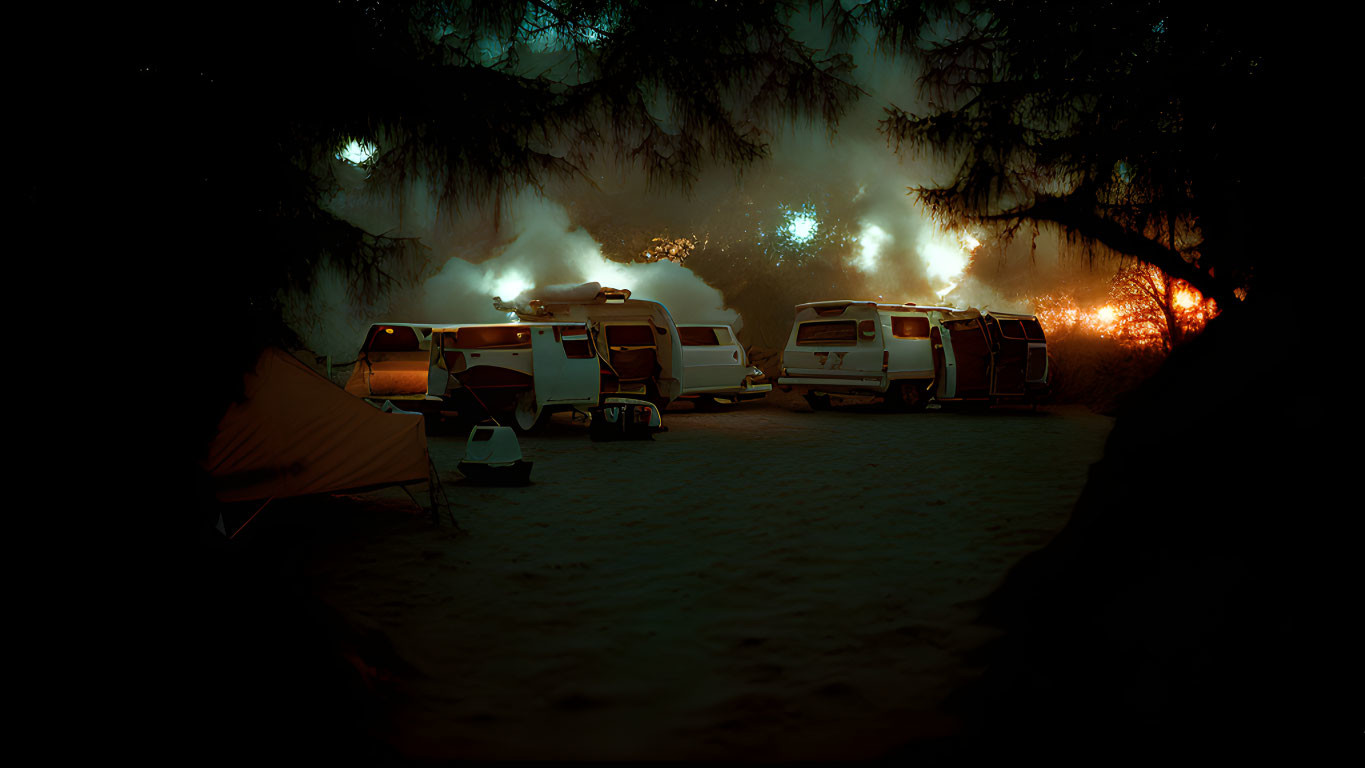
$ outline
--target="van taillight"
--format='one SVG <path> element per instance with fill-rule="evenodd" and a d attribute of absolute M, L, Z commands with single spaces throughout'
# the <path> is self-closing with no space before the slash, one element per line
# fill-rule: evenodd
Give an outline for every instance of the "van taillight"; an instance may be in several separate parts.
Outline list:
<path fill-rule="evenodd" d="M 889 368 L 889 350 L 884 350 L 883 355 L 882 367 L 881 368 L 882 372 L 887 372 Z"/>

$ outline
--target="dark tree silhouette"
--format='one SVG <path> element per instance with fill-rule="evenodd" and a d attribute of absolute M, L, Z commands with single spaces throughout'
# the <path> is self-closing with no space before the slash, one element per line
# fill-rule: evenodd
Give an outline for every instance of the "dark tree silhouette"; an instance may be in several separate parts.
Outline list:
<path fill-rule="evenodd" d="M 98 201 L 109 208 L 109 229 L 130 243 L 117 260 L 118 281 L 100 287 L 135 321 L 121 324 L 119 338 L 156 358 L 155 376 L 126 377 L 129 396 L 155 387 L 170 403 L 145 412 L 130 429 L 159 435 L 152 452 L 127 469 L 129 478 L 153 477 L 158 491 L 149 505 L 164 512 L 171 541 L 134 567 L 140 577 L 123 592 L 148 605 L 134 620 L 127 665 L 153 681 L 162 704 L 146 712 L 163 745 L 247 755 L 276 741 L 326 746 L 334 757 L 356 759 L 354 718 L 360 713 L 341 655 L 316 651 L 335 646 L 326 616 L 280 589 L 290 578 L 251 562 L 248 554 L 216 551 L 215 514 L 197 460 L 263 346 L 296 342 L 280 315 L 282 292 L 307 288 L 325 264 L 342 267 L 361 298 L 424 268 L 425 254 L 416 243 L 361 229 L 331 214 L 322 204 L 337 186 L 335 154 L 354 140 L 378 148 L 365 168 L 377 193 L 425 186 L 450 211 L 478 204 L 496 217 L 500 200 L 509 193 L 583 175 L 592 162 L 616 162 L 644 173 L 653 184 L 687 187 L 704 161 L 744 165 L 764 156 L 773 123 L 796 116 L 834 122 L 857 91 L 844 79 L 848 58 L 817 54 L 792 37 L 787 3 L 684 0 L 636 3 L 601 0 L 308 0 L 120 9 L 94 24 L 115 50 L 82 75 L 110 87 L 107 113 L 82 104 L 60 147 L 111 147 L 107 155 L 87 158 L 87 168 L 112 168 Z M 54 209 L 64 198 L 53 181 L 31 187 L 32 201 Z M 45 19 L 54 51 L 69 20 Z"/>
<path fill-rule="evenodd" d="M 1263 160 L 1261 124 L 1266 95 L 1266 56 L 1272 49 L 1268 25 L 1256 15 L 1218 6 L 1150 0 L 1120 4 L 1063 0 L 1044 2 L 980 2 L 941 5 L 925 19 L 921 4 L 866 4 L 855 7 L 844 24 L 866 19 L 879 23 L 885 44 L 920 61 L 922 110 L 890 107 L 882 129 L 896 148 L 934 158 L 950 169 L 947 182 L 914 190 L 945 222 L 987 224 L 1012 232 L 1023 223 L 1053 222 L 1078 244 L 1140 258 L 1227 305 L 1237 291 L 1254 291 L 1263 256 L 1250 232 L 1257 224 L 1260 190 L 1249 171 Z"/>
<path fill-rule="evenodd" d="M 378 148 L 366 165 L 368 188 L 384 194 L 415 183 L 430 189 L 447 211 L 484 204 L 496 218 L 499 203 L 515 191 L 585 174 L 594 162 L 613 161 L 637 168 L 654 184 L 688 187 L 704 161 L 746 165 L 766 155 L 768 132 L 779 119 L 801 116 L 834 122 L 858 91 L 843 78 L 849 60 L 839 56 L 822 57 L 793 38 L 786 23 L 788 4 L 772 2 L 514 2 L 507 0 L 361 2 L 342 1 L 181 7 L 172 17 L 141 9 L 131 11 L 125 48 L 118 62 L 126 95 L 118 144 L 137 166 L 125 199 L 162 233 L 138 261 L 148 275 L 201 270 L 213 277 L 148 299 L 164 313 L 197 318 L 199 332 L 218 338 L 218 350 L 205 377 L 229 391 L 205 398 L 205 414 L 185 421 L 195 444 L 204 444 L 237 378 L 264 344 L 290 341 L 277 304 L 282 291 L 307 287 L 324 263 L 342 266 L 363 298 L 400 276 L 420 272 L 426 255 L 415 243 L 361 230 L 321 206 L 336 184 L 334 155 L 353 140 Z"/>

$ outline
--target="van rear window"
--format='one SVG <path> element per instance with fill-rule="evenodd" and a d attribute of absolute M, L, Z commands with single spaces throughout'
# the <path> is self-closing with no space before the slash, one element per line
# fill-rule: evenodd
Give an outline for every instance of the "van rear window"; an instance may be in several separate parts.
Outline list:
<path fill-rule="evenodd" d="M 1042 341 L 1046 339 L 1042 328 L 1038 320 L 1034 319 L 1025 319 L 1022 322 L 1027 340 Z"/>
<path fill-rule="evenodd" d="M 930 330 L 930 324 L 927 317 L 892 317 L 892 335 L 897 338 L 928 338 Z"/>
<path fill-rule="evenodd" d="M 681 327 L 678 329 L 681 342 L 683 346 L 714 346 L 720 343 L 714 329 L 705 327 Z"/>
<path fill-rule="evenodd" d="M 609 325 L 607 329 L 607 337 L 609 346 L 635 346 L 652 347 L 656 346 L 653 332 L 651 327 L 647 325 Z"/>
<path fill-rule="evenodd" d="M 419 338 L 413 328 L 401 326 L 380 326 L 375 331 L 368 346 L 369 351 L 385 352 L 408 351 L 418 350 L 420 346 Z"/>
<path fill-rule="evenodd" d="M 452 333 L 447 333 L 444 345 L 447 348 L 475 349 L 496 349 L 531 348 L 530 328 L 511 326 L 493 326 L 491 327 L 463 327 Z"/>
<path fill-rule="evenodd" d="M 856 344 L 857 334 L 855 321 L 843 321 L 809 322 L 801 324 L 798 330 L 797 339 L 797 345 L 827 345 Z"/>

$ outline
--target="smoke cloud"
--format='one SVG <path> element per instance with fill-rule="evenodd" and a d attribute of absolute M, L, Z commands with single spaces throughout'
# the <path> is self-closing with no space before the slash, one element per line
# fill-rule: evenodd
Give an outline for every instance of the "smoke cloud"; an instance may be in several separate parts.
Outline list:
<path fill-rule="evenodd" d="M 688 193 L 648 188 L 637 171 L 605 162 L 586 171 L 591 181 L 552 183 L 541 195 L 528 191 L 505 203 L 496 217 L 489 209 L 468 208 L 458 215 L 441 214 L 420 181 L 399 196 L 376 199 L 355 169 L 338 168 L 342 189 L 330 209 L 372 232 L 420 238 L 434 256 L 426 279 L 396 288 L 372 306 L 357 307 L 347 303 L 342 279 L 327 274 L 300 304 L 309 307 L 296 327 L 312 349 L 341 358 L 353 354 L 372 322 L 472 323 L 508 320 L 491 305 L 494 295 L 508 301 L 533 298 L 535 287 L 596 281 L 667 305 L 677 322 L 724 322 L 743 327 L 741 338 L 750 345 L 780 347 L 786 340 L 795 303 L 829 299 L 869 299 L 1032 312 L 1030 297 L 1063 290 L 1081 299 L 1102 289 L 1115 269 L 1111 263 L 1088 269 L 1065 251 L 1055 233 L 1044 230 L 1035 240 L 1026 234 L 1007 245 L 973 245 L 972 233 L 943 231 L 909 193 L 911 187 L 940 184 L 949 170 L 930 158 L 899 158 L 876 128 L 887 104 L 915 110 L 915 74 L 905 63 L 855 50 L 856 80 L 866 93 L 831 135 L 823 125 L 794 125 L 770 135 L 771 158 L 738 177 L 733 169 L 717 165 L 700 169 Z M 657 237 L 692 237 L 698 246 L 685 264 L 632 262 Z M 823 45 L 817 19 L 801 22 L 812 46 Z"/>

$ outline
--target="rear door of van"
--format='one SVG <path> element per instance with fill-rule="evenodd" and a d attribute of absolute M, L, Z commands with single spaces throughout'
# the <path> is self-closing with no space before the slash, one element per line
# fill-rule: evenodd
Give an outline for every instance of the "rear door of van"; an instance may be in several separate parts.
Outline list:
<path fill-rule="evenodd" d="M 839 314 L 817 315 L 813 318 L 799 321 L 783 357 L 783 363 L 791 377 L 798 378 L 808 375 L 825 376 L 846 374 L 850 377 L 874 375 L 881 378 L 884 348 L 881 328 L 875 312 L 863 313 L 845 311 Z"/>

